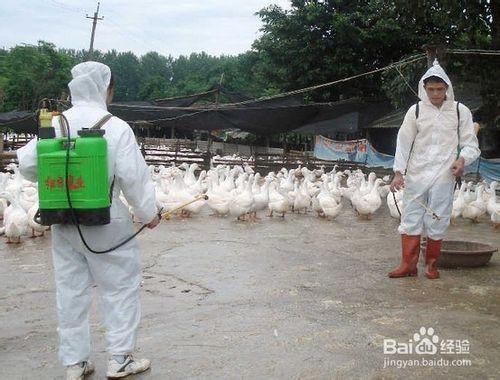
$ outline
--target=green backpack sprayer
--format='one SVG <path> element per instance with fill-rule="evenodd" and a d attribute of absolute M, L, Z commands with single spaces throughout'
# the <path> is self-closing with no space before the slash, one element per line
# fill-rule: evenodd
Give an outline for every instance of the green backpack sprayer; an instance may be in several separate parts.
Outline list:
<path fill-rule="evenodd" d="M 109 224 L 114 180 L 110 187 L 108 186 L 107 143 L 103 136 L 106 132 L 100 128 L 113 116 L 109 113 L 91 127 L 80 130 L 76 138 L 71 137 L 68 122 L 65 116 L 56 112 L 49 112 L 46 108 L 42 108 L 39 113 L 39 139 L 37 143 L 37 166 L 38 178 L 39 210 L 35 221 L 40 224 L 48 226 L 55 224 L 68 224 L 75 225 L 84 246 L 91 252 L 98 254 L 108 253 L 126 244 L 146 228 L 147 224 L 143 225 L 138 231 L 115 246 L 105 250 L 99 251 L 92 249 L 87 243 L 82 233 L 80 225 L 93 226 Z M 168 219 L 172 213 L 202 199 L 208 199 L 207 195 L 202 195 L 171 210 L 163 215 L 159 209 L 158 216 L 164 219 Z M 52 117 L 59 115 L 62 137 L 56 137 L 55 130 L 52 126 Z"/>
<path fill-rule="evenodd" d="M 126 244 L 144 229 L 146 224 L 134 234 L 115 246 L 105 250 L 99 251 L 92 249 L 87 243 L 82 233 L 80 225 L 93 226 L 110 224 L 110 208 L 112 199 L 113 183 L 110 189 L 108 185 L 107 150 L 107 143 L 104 137 L 105 131 L 100 129 L 113 115 L 108 114 L 90 128 L 84 128 L 78 132 L 78 138 L 71 138 L 69 125 L 66 118 L 63 114 L 59 115 L 62 137 L 56 137 L 55 130 L 52 126 L 52 117 L 59 114 L 42 108 L 39 113 L 39 139 L 37 143 L 37 167 L 38 177 L 39 211 L 35 221 L 43 225 L 64 224 L 75 224 L 82 242 L 89 251 L 98 254 L 108 253 Z"/>
<path fill-rule="evenodd" d="M 100 128 L 113 116 L 109 114 L 90 128 L 78 131 L 79 138 L 67 138 L 69 130 L 65 117 L 61 115 L 60 120 L 62 137 L 55 137 L 55 131 L 51 124 L 54 113 L 41 108 L 39 118 L 40 122 L 39 139 L 37 146 L 37 159 L 40 224 L 48 226 L 54 224 L 79 224 L 89 226 L 102 225 L 110 223 L 111 190 L 108 185 L 107 150 L 107 143 L 103 136 L 105 131 Z"/>

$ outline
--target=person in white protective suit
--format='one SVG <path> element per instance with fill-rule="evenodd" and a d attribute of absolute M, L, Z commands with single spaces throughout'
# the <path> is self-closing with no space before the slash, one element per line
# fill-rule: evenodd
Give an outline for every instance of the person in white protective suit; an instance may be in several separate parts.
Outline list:
<path fill-rule="evenodd" d="M 403 206 L 400 225 L 398 230 L 401 235 L 402 249 L 400 265 L 388 274 L 390 278 L 417 276 L 417 266 L 420 249 L 420 236 L 425 233 L 427 237 L 425 260 L 425 275 L 430 279 L 438 278 L 439 274 L 436 265 L 441 249 L 441 242 L 449 225 L 452 208 L 455 179 L 463 174 L 464 166 L 469 165 L 479 157 L 480 153 L 470 110 L 464 105 L 456 102 L 451 81 L 443 69 L 436 60 L 431 68 L 424 74 L 419 83 L 419 95 L 420 101 L 409 109 L 399 130 L 393 171 L 395 175 L 391 185 L 392 192 L 404 187 Z"/>
<path fill-rule="evenodd" d="M 82 379 L 94 369 L 89 361 L 90 351 L 90 336 L 88 316 L 91 299 L 92 284 L 97 284 L 106 333 L 107 349 L 110 355 L 107 377 L 122 377 L 148 369 L 151 363 L 146 359 L 134 359 L 131 355 L 134 349 L 140 317 L 139 289 L 141 280 L 141 269 L 138 246 L 135 239 L 110 253 L 94 254 L 87 250 L 82 243 L 75 226 L 69 225 L 54 225 L 52 231 L 52 245 L 59 323 L 58 331 L 60 339 L 59 356 L 64 366 L 67 366 L 67 379 Z M 127 123 L 116 117 L 112 117 L 103 126 L 108 147 L 108 178 L 110 186 L 114 178 L 110 225 L 81 227 L 84 238 L 93 250 L 105 250 L 118 244 L 135 232 L 128 210 L 119 198 L 120 190 L 134 210 L 135 217 L 153 229 L 159 222 L 155 200 L 155 193 L 148 169 L 137 145 L 133 131 Z M 73 79 L 69 84 L 73 107 L 64 112 L 69 123 L 70 135 L 76 137 L 78 130 L 91 126 L 108 114 L 107 106 L 113 96 L 113 84 L 111 72 L 108 66 L 95 62 L 85 62 L 75 66 L 71 71 Z M 28 180 L 37 181 L 36 138 L 18 151 L 20 171 Z M 53 122 L 57 136 L 61 136 L 59 119 L 54 117 Z"/>

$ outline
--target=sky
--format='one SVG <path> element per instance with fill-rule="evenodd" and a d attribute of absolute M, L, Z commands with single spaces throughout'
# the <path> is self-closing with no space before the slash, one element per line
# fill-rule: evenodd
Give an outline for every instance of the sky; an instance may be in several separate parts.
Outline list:
<path fill-rule="evenodd" d="M 290 0 L 235 0 L 231 1 L 219 0 L 101 0 L 99 15 L 105 18 L 97 24 L 94 48 L 103 51 L 114 49 L 118 51 L 131 51 L 139 55 L 153 50 L 165 55 L 179 56 L 202 51 L 212 55 L 235 55 L 249 50 L 254 40 L 260 35 L 259 30 L 262 24 L 255 12 L 271 4 L 276 4 L 285 9 L 290 9 Z M 60 48 L 89 49 L 92 21 L 84 16 L 93 16 L 97 5 L 97 0 L 0 0 L 0 47 L 9 48 L 19 44 L 36 44 L 38 40 L 50 41 Z"/>

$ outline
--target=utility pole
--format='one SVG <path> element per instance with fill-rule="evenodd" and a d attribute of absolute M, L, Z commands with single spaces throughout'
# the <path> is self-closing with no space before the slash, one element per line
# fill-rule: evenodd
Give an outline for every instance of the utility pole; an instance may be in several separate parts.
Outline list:
<path fill-rule="evenodd" d="M 100 2 L 98 2 L 96 12 L 95 10 L 94 15 L 93 17 L 89 17 L 87 13 L 86 18 L 93 19 L 93 23 L 91 35 L 90 45 L 89 50 L 88 57 L 89 61 L 92 57 L 93 53 L 93 48 L 95 33 L 97 22 L 97 21 L 102 20 L 105 18 L 103 17 L 98 17 L 99 12 Z"/>
<path fill-rule="evenodd" d="M 434 60 L 437 58 L 441 65 L 443 65 L 445 56 L 445 47 L 443 44 L 435 43 L 424 44 L 423 48 L 425 51 L 427 56 L 427 60 L 428 68 L 432 67 Z"/>

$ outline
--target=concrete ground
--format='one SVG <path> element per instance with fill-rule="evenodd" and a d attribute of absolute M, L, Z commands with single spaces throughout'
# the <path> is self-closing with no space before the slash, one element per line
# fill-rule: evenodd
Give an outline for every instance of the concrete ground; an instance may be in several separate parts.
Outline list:
<path fill-rule="evenodd" d="M 473 269 L 441 270 L 442 279 L 431 281 L 422 277 L 388 280 L 387 273 L 399 260 L 399 237 L 396 232 L 397 221 L 390 218 L 385 207 L 378 212 L 372 221 L 359 221 L 346 205 L 336 221 L 321 220 L 312 215 L 287 215 L 285 219 L 265 217 L 254 223 L 238 222 L 230 218 L 209 217 L 207 211 L 189 220 L 173 219 L 139 236 L 143 253 L 144 279 L 142 296 L 143 314 L 138 343 L 138 354 L 153 360 L 152 369 L 136 379 L 373 379 L 422 378 L 442 379 L 500 378 L 500 254 L 496 253 L 487 267 Z M 49 248 L 50 238 L 25 239 L 21 246 L 0 244 L 0 379 L 62 379 L 64 373 L 57 361 L 57 341 L 54 284 Z M 469 340 L 470 354 L 402 355 L 383 355 L 383 341 L 387 337 L 406 344 L 422 326 L 433 328 L 441 340 Z M 475 226 L 463 220 L 450 229 L 449 237 L 486 242 L 500 248 L 500 232 L 494 232 L 485 221 Z M 93 349 L 97 372 L 89 379 L 103 379 L 105 371 L 104 330 L 94 301 L 91 322 L 94 340 Z M 384 369 L 385 360 L 429 359 L 448 359 L 450 363 L 404 368 L 402 360 Z M 471 361 L 471 366 L 451 366 L 454 359 Z"/>

